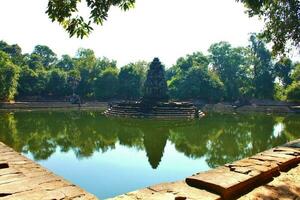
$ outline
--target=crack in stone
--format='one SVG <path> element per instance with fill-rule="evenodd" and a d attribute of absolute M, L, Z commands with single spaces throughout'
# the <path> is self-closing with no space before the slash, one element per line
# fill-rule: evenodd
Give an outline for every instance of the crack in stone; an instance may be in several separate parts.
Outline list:
<path fill-rule="evenodd" d="M 0 193 L 0 197 L 4 197 L 12 195 L 12 193 Z"/>
<path fill-rule="evenodd" d="M 8 163 L 0 163 L 0 171 L 1 169 L 5 169 L 9 168 L 9 167 Z"/>
<path fill-rule="evenodd" d="M 269 159 L 261 158 L 256 158 L 250 157 L 249 159 L 261 161 L 265 161 L 263 162 L 267 161 L 271 162 L 269 161 L 274 162 L 277 164 L 278 163 L 283 163 L 276 160 Z"/>

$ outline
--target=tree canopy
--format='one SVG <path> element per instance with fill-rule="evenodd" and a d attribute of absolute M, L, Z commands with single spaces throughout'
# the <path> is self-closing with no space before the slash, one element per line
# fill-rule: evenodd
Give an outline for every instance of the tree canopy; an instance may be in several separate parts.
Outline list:
<path fill-rule="evenodd" d="M 156 58 L 151 65 L 145 61 L 140 61 L 127 64 L 122 67 L 118 65 L 116 61 L 105 57 L 96 57 L 94 50 L 80 48 L 75 56 L 64 55 L 59 58 L 49 46 L 37 45 L 30 54 L 22 54 L 21 48 L 16 44 L 10 45 L 0 40 L 0 101 L 21 100 L 68 100 L 72 94 L 79 95 L 81 99 L 88 101 L 93 100 L 140 100 L 144 97 L 152 97 L 175 100 L 199 100 L 207 102 L 218 102 L 223 101 L 232 102 L 254 98 L 261 99 L 271 99 L 300 101 L 299 91 L 300 87 L 300 64 L 294 62 L 286 57 L 278 60 L 271 56 L 271 52 L 266 48 L 266 44 L 255 35 L 251 35 L 249 45 L 244 47 L 233 47 L 229 42 L 218 42 L 211 45 L 206 55 L 199 51 L 180 57 L 174 65 L 166 69 Z M 157 80 L 157 74 L 159 74 L 159 80 Z"/>
<path fill-rule="evenodd" d="M 278 1 L 262 0 L 235 0 L 244 4 L 250 17 L 257 16 L 264 20 L 265 26 L 261 36 L 268 42 L 273 42 L 273 52 L 276 54 L 283 53 L 289 48 L 289 44 L 297 48 L 300 48 L 300 4 L 299 0 L 282 0 Z M 71 37 L 75 35 L 76 36 L 82 38 L 89 35 L 93 29 L 93 24 L 102 25 L 107 18 L 109 9 L 113 6 L 119 7 L 123 10 L 127 10 L 134 7 L 135 0 L 115 0 L 111 1 L 105 0 L 85 0 L 86 6 L 90 12 L 88 18 L 85 18 L 81 15 L 78 7 L 81 0 L 49 0 L 46 12 L 51 20 L 59 23 L 69 33 Z"/>
<path fill-rule="evenodd" d="M 287 52 L 285 51 L 289 49 L 288 43 L 294 46 L 300 50 L 300 0 L 236 0 L 243 3 L 248 9 L 247 11 L 250 17 L 257 16 L 264 20 L 265 24 L 264 30 L 261 34 L 262 39 L 263 37 L 268 42 L 273 42 L 273 51 L 275 54 Z"/>
<path fill-rule="evenodd" d="M 56 21 L 61 24 L 64 28 L 71 36 L 75 35 L 82 38 L 87 35 L 93 30 L 92 25 L 93 23 L 98 25 L 102 25 L 107 18 L 110 7 L 115 6 L 119 7 L 123 10 L 127 10 L 134 6 L 135 0 L 87 0 L 85 1 L 87 6 L 90 10 L 90 14 L 88 19 L 84 19 L 84 17 L 78 15 L 78 5 L 82 0 L 49 0 L 48 5 L 46 12 L 52 21 Z"/>

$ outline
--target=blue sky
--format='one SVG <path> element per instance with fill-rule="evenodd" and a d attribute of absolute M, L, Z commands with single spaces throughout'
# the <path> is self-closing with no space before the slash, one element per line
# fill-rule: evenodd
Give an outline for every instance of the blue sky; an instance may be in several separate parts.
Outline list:
<path fill-rule="evenodd" d="M 67 33 L 56 23 L 51 22 L 45 12 L 47 4 L 47 0 L 3 0 L 0 3 L 0 40 L 4 40 L 10 43 L 18 43 L 22 48 L 24 53 L 32 51 L 33 47 L 37 44 L 42 44 L 47 45 L 59 55 L 66 54 L 75 55 L 77 49 L 80 47 L 93 49 L 98 57 L 106 56 L 106 57 L 117 60 L 120 66 L 133 61 L 142 60 L 151 61 L 154 57 L 158 57 L 169 67 L 176 62 L 177 58 L 186 54 L 196 51 L 206 51 L 212 43 L 222 41 L 227 41 L 236 46 L 248 44 L 249 33 L 254 32 L 258 32 L 263 28 L 263 23 L 255 18 L 249 19 L 243 6 L 234 0 L 137 0 L 135 8 L 127 12 L 120 11 L 117 7 L 110 10 L 108 19 L 103 26 L 96 27 L 94 32 L 86 39 L 69 38 Z M 83 8 L 80 13 L 86 14 L 87 10 Z"/>

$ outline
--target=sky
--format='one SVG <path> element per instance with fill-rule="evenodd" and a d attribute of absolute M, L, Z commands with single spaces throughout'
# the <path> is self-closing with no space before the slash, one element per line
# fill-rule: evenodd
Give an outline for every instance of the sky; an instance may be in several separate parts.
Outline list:
<path fill-rule="evenodd" d="M 88 48 L 93 49 L 97 57 L 106 57 L 116 60 L 120 66 L 136 61 L 141 60 L 151 61 L 155 57 L 159 57 L 162 62 L 168 67 L 172 66 L 178 58 L 196 51 L 201 51 L 205 53 L 212 43 L 223 41 L 228 41 L 234 46 L 243 46 L 248 45 L 249 33 L 262 31 L 263 23 L 256 18 L 249 18 L 242 4 L 238 3 L 234 0 L 137 0 L 135 8 L 125 12 L 117 8 L 111 8 L 108 19 L 103 26 L 97 26 L 91 35 L 83 40 L 75 38 L 70 38 L 60 25 L 52 22 L 45 13 L 48 0 L 0 0 L 0 40 L 4 40 L 10 44 L 18 44 L 22 47 L 23 53 L 30 53 L 36 44 L 47 45 L 59 56 L 63 54 L 75 55 L 78 48 Z M 84 14 L 88 11 L 84 8 L 80 10 Z"/>

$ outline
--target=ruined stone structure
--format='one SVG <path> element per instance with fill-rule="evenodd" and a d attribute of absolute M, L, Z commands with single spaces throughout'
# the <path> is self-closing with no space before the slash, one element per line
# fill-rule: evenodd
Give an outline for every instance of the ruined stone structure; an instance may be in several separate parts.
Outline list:
<path fill-rule="evenodd" d="M 165 79 L 165 72 L 164 67 L 161 63 L 158 58 L 154 58 L 154 59 L 150 65 L 150 67 L 147 74 L 147 78 L 144 85 L 144 94 L 143 99 L 142 101 L 155 103 L 156 102 L 163 102 L 168 101 L 168 92 L 167 83 Z"/>
<path fill-rule="evenodd" d="M 129 117 L 138 117 L 161 118 L 189 118 L 187 119 L 198 117 L 198 110 L 194 105 L 190 103 L 172 102 L 168 102 L 168 90 L 167 83 L 165 77 L 165 72 L 164 67 L 161 63 L 158 58 L 154 58 L 151 64 L 147 74 L 147 78 L 144 85 L 144 93 L 143 97 L 141 101 L 135 102 L 124 102 L 110 105 L 108 109 L 103 113 L 110 116 Z"/>

